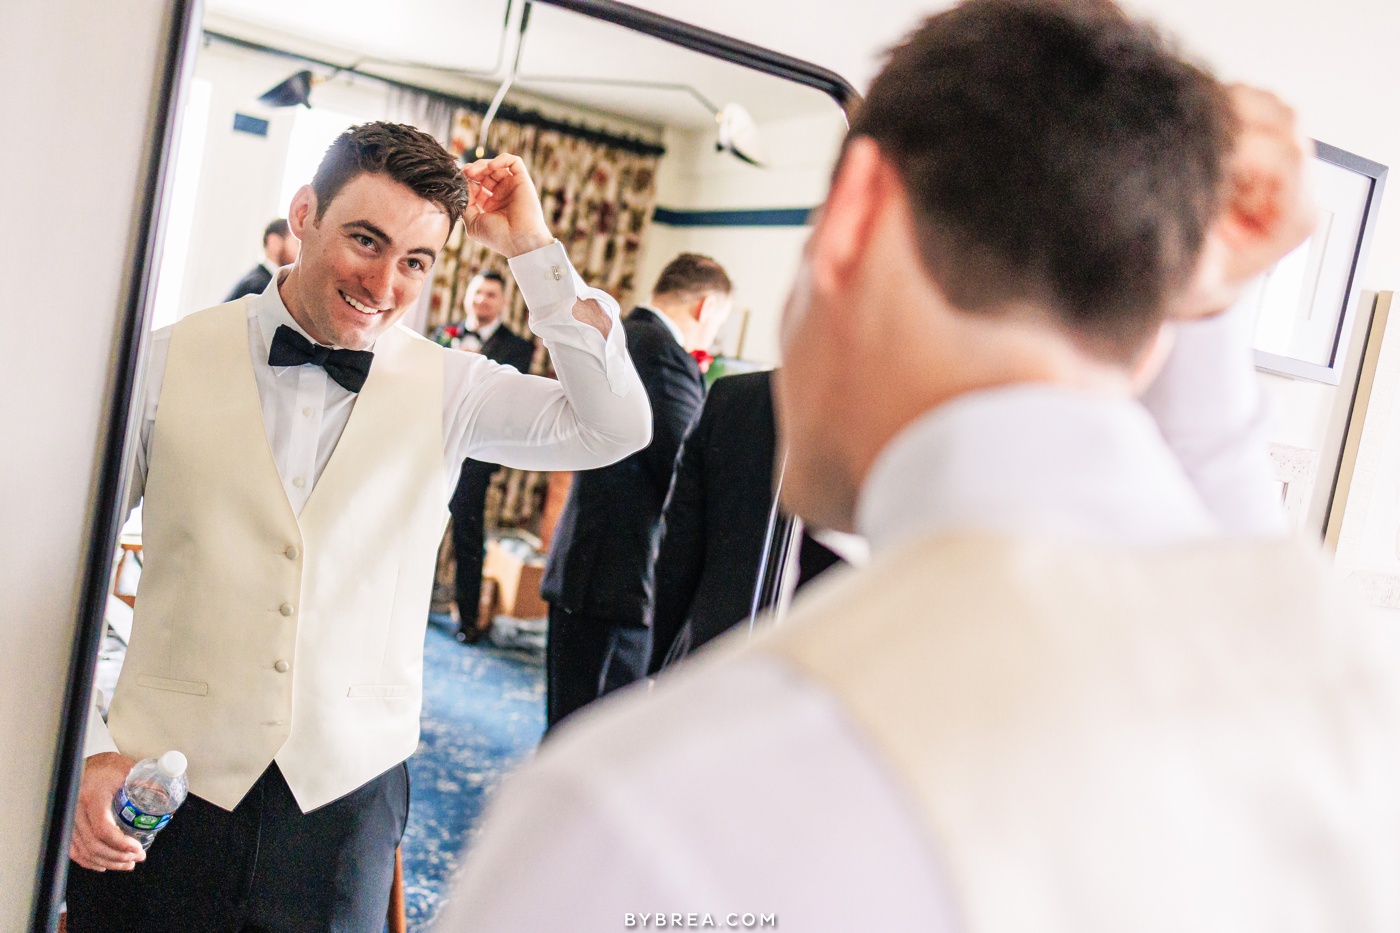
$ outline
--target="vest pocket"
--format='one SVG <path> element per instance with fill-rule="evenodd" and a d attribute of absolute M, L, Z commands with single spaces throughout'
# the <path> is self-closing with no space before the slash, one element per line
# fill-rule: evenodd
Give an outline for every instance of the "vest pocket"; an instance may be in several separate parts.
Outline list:
<path fill-rule="evenodd" d="M 347 694 L 348 698 L 384 698 L 405 697 L 411 695 L 411 688 L 407 685 L 388 685 L 367 684 L 350 686 Z"/>
<path fill-rule="evenodd" d="M 148 675 L 139 675 L 137 681 L 139 685 L 148 688 L 199 696 L 207 696 L 209 691 L 208 684 L 203 682 L 193 682 L 161 678 Z"/>

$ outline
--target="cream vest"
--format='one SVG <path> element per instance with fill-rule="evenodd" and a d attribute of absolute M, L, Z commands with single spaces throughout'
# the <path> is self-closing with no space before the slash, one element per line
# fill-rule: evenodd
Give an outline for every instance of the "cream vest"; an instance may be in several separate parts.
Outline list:
<path fill-rule="evenodd" d="M 1400 927 L 1400 671 L 1395 654 L 1334 599 L 1321 558 L 1294 544 L 1212 544 L 1149 554 L 1117 554 L 988 537 L 947 536 L 924 541 L 818 592 L 759 648 L 780 654 L 837 694 L 857 725 L 902 783 L 940 858 L 967 933 L 1279 933 L 1283 931 L 1395 931 Z"/>
<path fill-rule="evenodd" d="M 448 496 L 442 442 L 443 362 L 440 347 L 396 327 L 377 340 L 373 365 L 346 428 L 299 518 L 291 511 L 269 447 L 249 353 L 246 304 L 238 301 L 189 316 L 173 327 L 153 434 L 143 510 L 144 563 L 131 643 L 110 709 L 109 730 L 120 751 L 137 759 L 178 748 L 188 756 L 190 792 L 231 810 L 274 759 L 305 812 L 337 799 L 410 756 L 418 744 L 423 646 L 436 551 L 446 523 Z"/>

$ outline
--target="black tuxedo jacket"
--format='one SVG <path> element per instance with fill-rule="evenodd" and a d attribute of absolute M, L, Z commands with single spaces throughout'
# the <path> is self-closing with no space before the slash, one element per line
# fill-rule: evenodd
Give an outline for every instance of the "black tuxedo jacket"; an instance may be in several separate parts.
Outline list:
<path fill-rule="evenodd" d="M 696 361 L 677 343 L 664 322 L 652 311 L 638 307 L 623 322 L 627 348 L 649 398 L 654 430 L 650 446 L 610 466 L 577 473 L 557 526 L 540 592 L 552 605 L 620 625 L 645 625 L 651 585 L 650 568 L 657 528 L 681 440 L 704 401 L 703 380 Z"/>
<path fill-rule="evenodd" d="M 270 282 L 273 275 L 260 263 L 247 273 L 233 288 L 224 300 L 226 302 L 232 301 L 249 294 L 261 294 Z"/>
<path fill-rule="evenodd" d="M 535 350 L 534 342 L 519 336 L 501 323 L 481 348 L 481 353 L 489 359 L 501 364 L 512 366 L 522 373 L 529 373 Z"/>
<path fill-rule="evenodd" d="M 684 441 L 664 510 L 654 571 L 654 596 L 650 616 L 654 638 L 649 673 L 659 671 L 678 636 L 688 623 L 687 649 L 692 651 L 750 615 L 758 582 L 762 552 L 774 499 L 775 420 L 771 393 L 771 371 L 723 377 L 713 384 L 699 418 Z M 838 561 L 834 554 L 804 533 L 799 556 L 799 586 Z"/>

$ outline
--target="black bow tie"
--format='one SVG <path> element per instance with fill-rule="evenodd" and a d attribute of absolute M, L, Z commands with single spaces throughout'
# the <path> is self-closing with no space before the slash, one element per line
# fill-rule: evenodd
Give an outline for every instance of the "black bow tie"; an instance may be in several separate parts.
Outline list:
<path fill-rule="evenodd" d="M 371 351 L 360 351 L 344 349 L 334 349 L 313 343 L 292 328 L 281 324 L 276 330 L 269 354 L 268 365 L 273 366 L 319 365 L 325 369 L 330 378 L 349 391 L 357 393 L 361 390 L 368 376 L 374 355 Z"/>

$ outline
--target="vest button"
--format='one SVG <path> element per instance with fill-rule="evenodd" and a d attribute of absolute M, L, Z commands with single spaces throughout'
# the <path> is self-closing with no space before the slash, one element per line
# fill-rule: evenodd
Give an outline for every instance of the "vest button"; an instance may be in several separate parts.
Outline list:
<path fill-rule="evenodd" d="M 289 669 L 289 665 L 287 661 L 283 660 L 277 660 L 274 665 L 275 670 L 279 673 L 286 673 Z"/>
<path fill-rule="evenodd" d="M 284 603 L 279 608 L 280 614 L 285 617 L 289 617 L 293 614 L 294 610 L 293 606 L 289 603 Z"/>
<path fill-rule="evenodd" d="M 295 560 L 299 555 L 299 551 L 297 547 L 293 546 L 289 546 L 285 549 L 284 554 L 288 560 Z"/>
<path fill-rule="evenodd" d="M 292 482 L 293 486 L 297 488 L 302 488 L 305 484 L 305 478 L 298 476 L 293 479 Z"/>

